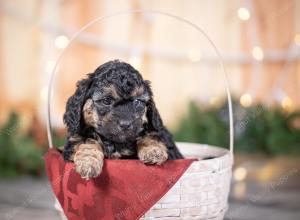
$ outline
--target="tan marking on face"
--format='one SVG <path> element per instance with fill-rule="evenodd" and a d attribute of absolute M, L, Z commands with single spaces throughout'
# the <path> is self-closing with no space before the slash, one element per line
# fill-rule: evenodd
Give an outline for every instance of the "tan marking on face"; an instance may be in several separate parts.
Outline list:
<path fill-rule="evenodd" d="M 99 119 L 98 115 L 93 107 L 93 101 L 90 99 L 88 99 L 84 105 L 83 110 L 83 114 L 85 123 L 93 127 L 97 127 L 98 121 L 99 123 Z"/>
<path fill-rule="evenodd" d="M 131 96 L 134 97 L 141 96 L 144 92 L 144 87 L 142 86 L 138 87 L 137 87 L 131 92 Z"/>
<path fill-rule="evenodd" d="M 146 113 L 147 113 L 147 109 L 146 108 L 145 112 L 144 112 L 142 117 L 143 123 L 147 123 L 148 121 Z"/>
<path fill-rule="evenodd" d="M 103 89 L 104 93 L 106 94 L 103 94 L 107 96 L 109 95 L 116 100 L 120 99 L 120 96 L 119 96 L 115 87 L 116 86 L 111 85 L 107 87 L 104 87 Z"/>

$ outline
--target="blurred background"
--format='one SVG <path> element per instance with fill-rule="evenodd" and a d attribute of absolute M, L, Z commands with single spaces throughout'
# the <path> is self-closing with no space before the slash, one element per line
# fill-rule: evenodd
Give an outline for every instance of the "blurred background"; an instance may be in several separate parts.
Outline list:
<path fill-rule="evenodd" d="M 0 0 L 0 7 L 0 155 L 0 219 L 60 219 L 53 206 L 54 202 L 51 190 L 44 174 L 43 156 L 48 146 L 46 131 L 46 103 L 49 80 L 59 54 L 69 45 L 58 67 L 53 87 L 51 105 L 54 146 L 62 146 L 65 141 L 65 130 L 62 119 L 66 101 L 73 92 L 77 81 L 106 61 L 118 59 L 128 62 L 141 72 L 144 77 L 152 82 L 156 104 L 166 125 L 172 132 L 176 140 L 210 144 L 228 148 L 229 139 L 227 106 L 224 77 L 217 55 L 208 41 L 201 33 L 180 21 L 161 14 L 146 13 L 122 14 L 97 23 L 84 31 L 70 46 L 70 37 L 85 24 L 96 17 L 115 13 L 121 10 L 151 9 L 170 13 L 186 19 L 201 27 L 208 35 L 219 50 L 227 70 L 233 99 L 235 138 L 235 166 L 233 172 L 232 186 L 229 200 L 230 205 L 225 219 L 300 219 L 300 89 L 300 0 L 230 0 L 226 1 L 208 0 L 174 0 L 170 1 L 122 0 Z"/>

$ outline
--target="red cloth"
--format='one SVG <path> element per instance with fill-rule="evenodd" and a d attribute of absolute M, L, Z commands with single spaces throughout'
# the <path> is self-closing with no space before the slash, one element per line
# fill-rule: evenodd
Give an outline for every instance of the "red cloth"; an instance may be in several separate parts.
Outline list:
<path fill-rule="evenodd" d="M 94 179 L 86 181 L 74 170 L 74 164 L 69 162 L 65 162 L 61 154 L 56 149 L 50 149 L 45 156 L 46 172 L 51 182 L 52 188 L 62 207 L 66 216 L 70 220 L 95 220 L 99 219 L 110 220 L 131 220 L 138 219 L 146 213 L 177 181 L 194 160 L 170 160 L 159 166 L 148 166 L 137 160 L 105 160 L 103 169 L 101 175 Z"/>

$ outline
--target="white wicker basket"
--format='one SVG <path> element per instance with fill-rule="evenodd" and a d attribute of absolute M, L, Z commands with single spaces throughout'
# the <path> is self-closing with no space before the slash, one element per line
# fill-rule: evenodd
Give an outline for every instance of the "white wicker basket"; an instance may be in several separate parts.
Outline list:
<path fill-rule="evenodd" d="M 231 173 L 233 162 L 233 123 L 231 99 L 227 76 L 219 51 L 207 35 L 201 28 L 187 20 L 170 14 L 156 11 L 135 10 L 133 11 L 125 11 L 103 17 L 96 18 L 87 24 L 74 34 L 70 41 L 69 45 L 85 30 L 94 24 L 119 15 L 137 13 L 145 13 L 155 15 L 162 15 L 176 20 L 190 26 L 200 32 L 207 40 L 212 47 L 219 59 L 219 64 L 223 71 L 229 107 L 230 137 L 230 149 L 228 150 L 222 148 L 199 144 L 189 143 L 176 143 L 182 153 L 187 158 L 199 158 L 200 160 L 193 162 L 188 169 L 178 181 L 141 219 L 144 220 L 175 220 L 184 219 L 188 220 L 201 219 L 223 219 L 228 206 L 228 196 L 230 188 Z M 68 46 L 60 55 L 52 72 L 51 79 L 48 88 L 48 112 L 47 129 L 48 133 L 49 147 L 52 148 L 51 119 L 50 103 L 54 80 L 58 66 Z M 64 215 L 62 210 L 57 200 L 56 201 L 55 207 L 59 212 L 62 219 L 67 219 Z M 213 157 L 213 159 L 201 160 L 203 157 Z"/>
<path fill-rule="evenodd" d="M 177 143 L 177 145 L 185 157 L 197 158 L 210 157 L 215 157 L 214 159 L 194 161 L 188 169 L 173 187 L 164 195 L 162 199 L 158 202 L 143 216 L 142 220 L 158 219 L 161 220 L 175 220 L 184 219 L 188 220 L 199 219 L 223 219 L 225 212 L 227 209 L 227 201 L 230 187 L 231 171 L 233 162 L 230 151 L 221 148 L 204 145 L 189 143 Z"/>

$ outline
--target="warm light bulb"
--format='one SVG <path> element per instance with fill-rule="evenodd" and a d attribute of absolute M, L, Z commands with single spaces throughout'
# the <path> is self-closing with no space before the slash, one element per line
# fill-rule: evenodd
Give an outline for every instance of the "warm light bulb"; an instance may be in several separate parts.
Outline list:
<path fill-rule="evenodd" d="M 202 56 L 201 52 L 199 50 L 195 49 L 191 49 L 188 53 L 188 54 L 187 56 L 189 60 L 193 62 L 197 62 L 201 60 Z"/>
<path fill-rule="evenodd" d="M 212 97 L 209 99 L 209 103 L 214 106 L 218 106 L 219 105 L 221 101 L 220 98 L 219 99 L 216 95 L 215 97 Z"/>
<path fill-rule="evenodd" d="M 294 38 L 294 41 L 296 45 L 300 47 L 300 34 L 296 34 Z"/>
<path fill-rule="evenodd" d="M 250 107 L 252 103 L 252 98 L 250 94 L 243 94 L 240 98 L 240 104 L 244 107 Z"/>
<path fill-rule="evenodd" d="M 284 110 L 288 111 L 292 111 L 293 109 L 293 102 L 290 97 L 287 96 L 283 98 L 281 102 L 281 105 Z"/>
<path fill-rule="evenodd" d="M 243 7 L 242 7 L 238 9 L 238 16 L 240 19 L 244 21 L 249 20 L 250 16 L 250 14 L 249 10 Z"/>
<path fill-rule="evenodd" d="M 54 42 L 55 46 L 59 49 L 63 49 L 66 48 L 69 43 L 69 41 L 68 37 L 64 36 L 65 35 L 61 35 L 57 37 L 56 38 Z"/>
<path fill-rule="evenodd" d="M 245 182 L 236 182 L 238 183 L 234 184 L 233 189 L 233 193 L 234 197 L 238 198 L 236 199 L 241 199 L 245 198 L 246 193 L 247 189 L 246 184 Z"/>
<path fill-rule="evenodd" d="M 254 59 L 258 60 L 262 60 L 264 58 L 264 54 L 262 49 L 260 47 L 256 46 L 254 47 L 253 47 L 252 51 L 252 55 L 254 58 Z"/>
<path fill-rule="evenodd" d="M 233 175 L 235 180 L 237 181 L 241 181 L 245 179 L 247 175 L 247 170 L 243 167 L 239 167 L 235 169 Z"/>

